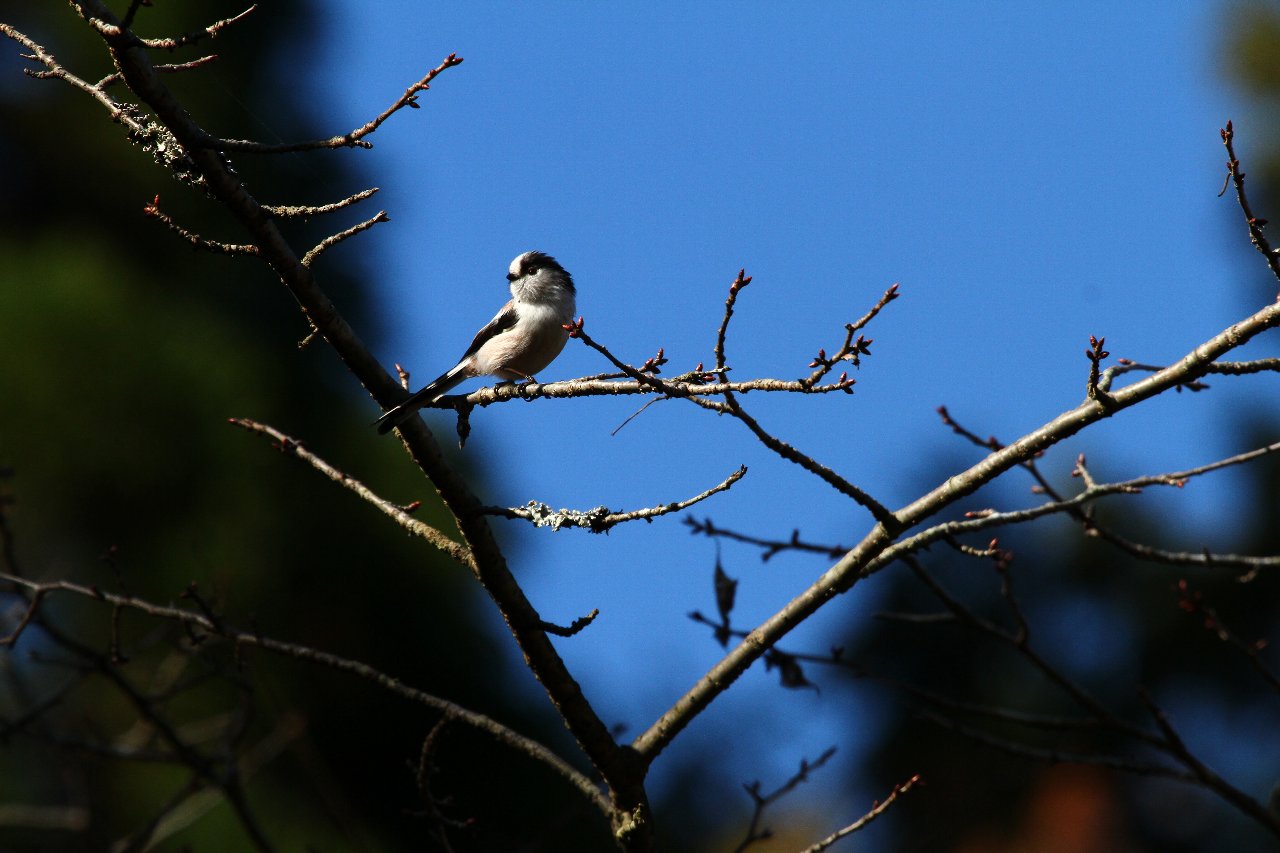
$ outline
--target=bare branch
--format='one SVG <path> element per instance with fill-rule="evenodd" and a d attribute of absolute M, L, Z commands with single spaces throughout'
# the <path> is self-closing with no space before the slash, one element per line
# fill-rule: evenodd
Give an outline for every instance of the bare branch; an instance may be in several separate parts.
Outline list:
<path fill-rule="evenodd" d="M 895 532 L 915 526 L 1019 464 L 1095 422 L 1203 375 L 1207 365 L 1267 330 L 1280 325 L 1280 303 L 1272 303 L 1201 344 L 1170 367 L 1112 393 L 1110 406 L 1089 399 L 1004 448 L 991 452 L 985 459 L 947 480 L 917 500 L 894 513 L 894 525 L 879 524 L 864 539 L 824 573 L 820 579 L 759 626 L 750 636 L 717 664 L 632 744 L 639 752 L 651 761 L 680 730 L 755 661 L 765 650 L 837 594 L 850 588 L 859 578 L 885 565 L 879 558 L 894 544 Z"/>
<path fill-rule="evenodd" d="M 4 637 L 0 639 L 0 645 L 11 650 L 35 617 L 44 597 L 44 593 L 37 592 L 31 598 L 23 615 L 10 633 Z"/>
<path fill-rule="evenodd" d="M 326 238 L 306 253 L 301 260 L 302 265 L 310 267 L 318 256 L 329 248 L 380 223 L 389 221 L 388 213 L 384 210 L 379 212 L 374 216 L 347 229 Z"/>
<path fill-rule="evenodd" d="M 926 529 L 886 548 L 867 568 L 867 574 L 877 571 L 903 555 L 917 552 L 931 544 L 945 538 L 1015 524 L 1024 523 L 1055 514 L 1072 512 L 1103 497 L 1116 494 L 1136 494 L 1146 487 L 1160 485 L 1180 488 L 1193 478 L 1210 472 L 1256 460 L 1280 450 L 1280 442 L 1272 444 L 1197 467 L 1174 472 L 1140 477 L 1113 483 L 1093 484 L 1070 498 L 1060 498 L 1027 509 L 1004 512 L 989 510 L 968 513 L 966 519 L 942 523 Z M 1280 557 L 1225 554 L 1186 555 L 1183 559 L 1171 552 L 1162 552 L 1170 558 L 1164 562 L 1251 568 L 1265 568 L 1280 566 Z M 1100 529 L 1098 535 L 1123 547 L 1129 543 Z M 1131 546 L 1134 554 L 1140 553 L 1142 546 Z"/>
<path fill-rule="evenodd" d="M 161 211 L 159 207 L 159 197 L 157 194 L 151 203 L 145 206 L 143 210 L 144 214 L 162 223 L 196 248 L 216 253 L 232 255 L 259 255 L 259 247 L 252 245 L 241 245 L 231 244 L 210 240 L 187 230 L 173 221 L 171 217 Z"/>
<path fill-rule="evenodd" d="M 1250 361 L 1238 362 L 1217 362 L 1205 368 L 1204 374 L 1239 376 L 1267 372 L 1280 372 L 1280 358 L 1265 358 Z M 1099 385 L 1102 390 L 1109 390 L 1114 379 L 1119 376 L 1135 371 L 1153 373 L 1163 370 L 1166 366 L 1144 364 L 1125 359 L 1118 359 L 1118 364 L 1103 371 Z M 1195 391 L 1207 390 L 1209 386 L 1203 382 L 1193 381 L 1177 387 Z"/>
<path fill-rule="evenodd" d="M 689 499 L 657 506 L 624 512 L 611 512 L 603 505 L 587 511 L 566 509 L 555 511 L 543 503 L 531 501 L 524 507 L 505 508 L 501 507 L 481 507 L 479 512 L 510 519 L 524 519 L 539 527 L 549 527 L 554 531 L 564 528 L 585 528 L 594 533 L 605 533 L 617 524 L 640 519 L 649 521 L 656 517 L 683 510 L 731 487 L 746 474 L 747 467 L 741 467 L 719 484 Z"/>
<path fill-rule="evenodd" d="M 337 202 L 325 205 L 315 206 L 291 205 L 263 205 L 263 209 L 275 216 L 281 218 L 307 218 L 340 210 L 369 198 L 378 192 L 380 188 L 374 187 L 363 190 Z"/>
<path fill-rule="evenodd" d="M 573 637 L 595 621 L 600 612 L 598 608 L 585 615 L 576 619 L 567 627 L 560 626 L 542 620 L 541 626 L 544 631 L 560 637 Z"/>
<path fill-rule="evenodd" d="M 1205 603 L 1203 595 L 1199 592 L 1191 589 L 1189 583 L 1183 578 L 1177 582 L 1176 588 L 1179 594 L 1179 606 L 1183 611 L 1201 617 L 1203 627 L 1222 642 L 1226 643 L 1244 655 L 1254 669 L 1266 684 L 1276 693 L 1280 693 L 1280 678 L 1266 666 L 1261 657 L 1261 653 L 1268 643 L 1263 639 L 1250 641 L 1244 639 L 1227 626 L 1216 609 Z"/>
<path fill-rule="evenodd" d="M 691 393 L 686 385 L 672 384 L 623 363 L 603 346 L 592 339 L 583 329 L 583 322 L 580 318 L 570 329 L 570 336 L 581 338 L 585 344 L 603 355 L 622 372 L 637 382 L 667 396 L 689 400 L 702 407 L 721 413 L 731 414 L 745 425 L 767 447 L 781 457 L 798 465 L 814 474 L 871 512 L 882 523 L 894 523 L 891 514 L 885 507 L 861 489 L 841 477 L 829 468 L 764 430 L 737 402 L 731 391 L 724 389 L 719 390 L 726 402 L 721 403 L 705 399 L 706 389 L 699 389 L 698 393 Z"/>
<path fill-rule="evenodd" d="M 156 65 L 155 70 L 159 73 L 178 73 L 199 68 L 218 59 L 218 54 L 210 54 L 187 62 Z M 123 80 L 119 72 L 114 72 L 100 79 L 94 86 L 99 89 L 103 90 Z"/>
<path fill-rule="evenodd" d="M 799 538 L 799 530 L 793 530 L 789 540 L 771 540 L 717 527 L 708 517 L 701 522 L 689 515 L 682 522 L 691 528 L 692 534 L 699 534 L 714 538 L 724 538 L 756 546 L 764 550 L 761 555 L 762 561 L 766 562 L 778 553 L 785 551 L 796 551 L 821 554 L 834 558 L 841 556 L 848 550 L 844 545 L 827 545 L 805 542 Z"/>
<path fill-rule="evenodd" d="M 104 592 L 96 588 L 64 581 L 40 583 L 0 572 L 0 580 L 29 590 L 33 595 L 66 592 L 163 619 L 191 626 L 239 647 L 257 647 L 276 654 L 309 662 L 354 675 L 375 684 L 404 699 L 432 708 L 482 731 L 509 746 L 550 767 L 581 791 L 606 817 L 611 814 L 609 803 L 594 783 L 544 746 L 510 729 L 493 719 L 441 698 L 412 687 L 366 664 L 306 646 L 273 639 L 255 631 L 239 631 L 221 622 L 216 623 L 202 613 L 153 603 L 142 599 Z"/>
<path fill-rule="evenodd" d="M 258 8 L 256 3 L 237 14 L 228 18 L 219 20 L 208 26 L 177 37 L 152 39 L 135 37 L 139 45 L 152 49 L 172 50 L 210 38 L 215 38 L 225 28 L 241 21 Z M 131 6 L 125 20 L 114 26 L 103 21 L 87 19 L 103 36 L 119 35 L 130 27 L 132 15 L 136 11 L 135 6 Z"/>
<path fill-rule="evenodd" d="M 1147 707 L 1164 738 L 1163 747 L 1165 751 L 1189 769 L 1198 781 L 1277 836 L 1280 836 L 1280 816 L 1226 781 L 1206 765 L 1188 749 L 1166 713 L 1154 700 L 1146 689 L 1141 688 L 1138 696 Z"/>
<path fill-rule="evenodd" d="M 1280 567 L 1280 556 L 1257 556 L 1214 552 L 1207 548 L 1197 552 L 1168 550 L 1136 542 L 1121 536 L 1091 518 L 1086 534 L 1102 539 L 1139 559 L 1157 563 L 1184 566 L 1199 566 L 1209 568 L 1229 568 L 1242 569 L 1251 573 L 1259 570 Z"/>
<path fill-rule="evenodd" d="M 1193 773 L 1167 766 L 1138 761 L 1100 753 L 1080 753 L 1050 748 L 1036 747 L 992 735 L 931 712 L 921 712 L 920 718 L 953 732 L 960 734 L 977 743 L 1020 757 L 1051 764 L 1083 764 L 1101 766 L 1137 775 L 1163 777 L 1189 783 L 1198 781 Z"/>
<path fill-rule="evenodd" d="M 411 533 L 425 540 L 464 566 L 474 567 L 474 559 L 470 551 L 464 546 L 447 537 L 443 532 L 411 516 L 405 508 L 380 497 L 358 480 L 340 471 L 306 449 L 302 443 L 267 425 L 247 419 L 231 418 L 229 422 L 253 432 L 275 439 L 275 447 L 304 461 L 333 481 L 352 491 L 390 517 Z"/>
<path fill-rule="evenodd" d="M 874 342 L 859 335 L 855 341 L 854 335 L 867 326 L 882 309 L 900 296 L 897 282 L 889 287 L 874 306 L 856 322 L 846 325 L 846 338 L 834 356 L 828 358 L 824 349 L 820 349 L 817 356 L 809 366 L 817 368 L 812 375 L 801 381 L 807 385 L 812 386 L 826 376 L 834 366 L 845 360 L 855 367 L 860 366 L 860 356 L 870 354 L 869 345 Z M 841 382 L 845 382 L 845 377 L 841 376 Z"/>
<path fill-rule="evenodd" d="M 830 847 L 838 841 L 859 831 L 881 815 L 896 801 L 899 796 L 908 792 L 916 785 L 920 783 L 920 776 L 915 775 L 902 784 L 896 786 L 882 802 L 876 803 L 870 811 L 858 820 L 806 849 L 803 853 L 820 853 Z"/>
<path fill-rule="evenodd" d="M 1010 646 L 1030 664 L 1096 720 L 1100 727 L 1154 748 L 1185 767 L 1189 773 L 1108 756 L 1081 756 L 1027 747 L 977 732 L 941 718 L 931 718 L 938 723 L 993 746 L 1030 757 L 1056 762 L 1063 761 L 1101 764 L 1136 773 L 1165 776 L 1203 785 L 1275 834 L 1280 836 L 1280 816 L 1273 815 L 1266 808 L 1215 773 L 1188 750 L 1167 717 L 1143 689 L 1140 696 L 1157 722 L 1158 734 L 1124 721 L 1026 643 L 1026 631 L 1009 632 L 981 617 L 945 590 L 913 556 L 904 560 L 910 568 L 963 623 Z"/>
<path fill-rule="evenodd" d="M 767 828 L 761 829 L 760 824 L 766 809 L 809 779 L 809 774 L 825 765 L 836 754 L 836 747 L 828 747 L 812 764 L 803 758 L 799 770 L 781 786 L 768 794 L 760 794 L 760 782 L 756 781 L 743 785 L 754 804 L 753 813 L 745 837 L 734 849 L 733 853 L 740 853 L 755 843 L 772 837 L 772 831 Z"/>
<path fill-rule="evenodd" d="M 729 289 L 729 294 L 726 299 L 724 315 L 718 329 L 716 342 L 714 347 L 715 363 L 716 370 L 722 372 L 726 370 L 725 351 L 727 329 L 732 316 L 738 293 L 752 281 L 751 277 L 745 275 L 745 269 L 741 269 Z"/>
<path fill-rule="evenodd" d="M 1111 355 L 1104 348 L 1105 338 L 1100 338 L 1090 335 L 1090 348 L 1085 350 L 1085 354 L 1090 363 L 1090 369 L 1087 384 L 1087 394 L 1088 398 L 1106 407 L 1112 404 L 1110 396 L 1099 387 L 1100 371 L 1101 362 Z"/>
<path fill-rule="evenodd" d="M 1229 179 L 1234 183 L 1238 202 L 1246 221 L 1251 242 L 1258 252 L 1262 254 L 1275 277 L 1280 280 L 1280 256 L 1270 245 L 1263 231 L 1267 221 L 1256 217 L 1252 211 L 1246 195 L 1244 184 L 1245 174 L 1239 170 L 1240 164 L 1234 151 L 1234 133 L 1232 123 L 1229 119 L 1224 129 L 1220 131 L 1224 146 L 1228 154 L 1227 169 Z"/>
<path fill-rule="evenodd" d="M 369 122 L 345 134 L 326 139 L 284 144 L 266 144 L 248 140 L 217 139 L 209 137 L 204 140 L 209 147 L 219 150 L 256 154 L 273 154 L 348 147 L 373 148 L 372 144 L 363 138 L 375 132 L 391 115 L 406 107 L 418 109 L 417 97 L 418 93 L 429 89 L 434 78 L 447 69 L 463 63 L 463 59 L 451 53 L 435 68 L 431 70 L 420 80 L 412 85 L 389 107 Z"/>
<path fill-rule="evenodd" d="M 46 70 L 42 71 L 23 69 L 27 75 L 39 79 L 59 79 L 91 96 L 105 108 L 112 120 L 124 126 L 132 137 L 139 138 L 147 133 L 147 126 L 137 116 L 136 111 L 114 100 L 100 88 L 76 76 L 59 64 L 53 55 L 31 39 L 7 24 L 0 22 L 0 33 L 27 48 L 34 59 L 44 65 Z"/>

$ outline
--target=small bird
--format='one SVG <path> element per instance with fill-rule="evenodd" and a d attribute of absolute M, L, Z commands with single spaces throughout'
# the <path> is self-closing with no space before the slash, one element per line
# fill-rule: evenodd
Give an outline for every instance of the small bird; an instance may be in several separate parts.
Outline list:
<path fill-rule="evenodd" d="M 418 409 L 431 403 L 467 379 L 492 374 L 506 380 L 533 380 L 533 374 L 549 365 L 562 351 L 568 339 L 568 333 L 563 326 L 572 322 L 575 311 L 575 287 L 570 275 L 552 256 L 531 250 L 520 255 L 511 262 L 507 276 L 512 297 L 489 323 L 477 332 L 467 351 L 453 368 L 408 398 L 405 402 L 386 412 L 374 423 L 379 434 L 385 434 L 408 419 Z"/>

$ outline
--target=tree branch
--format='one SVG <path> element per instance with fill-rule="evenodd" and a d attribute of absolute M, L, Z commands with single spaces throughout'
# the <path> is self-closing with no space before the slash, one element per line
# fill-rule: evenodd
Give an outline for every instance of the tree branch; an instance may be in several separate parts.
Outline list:
<path fill-rule="evenodd" d="M 1258 311 L 1197 346 L 1175 364 L 1110 394 L 1110 406 L 1089 399 L 1004 448 L 992 451 L 986 458 L 942 483 L 917 500 L 893 513 L 896 530 L 909 529 L 929 518 L 1009 470 L 1094 423 L 1201 376 L 1214 361 L 1280 323 L 1280 302 Z M 894 543 L 895 535 L 885 524 L 879 524 L 820 577 L 816 582 L 750 633 L 748 637 L 695 683 L 693 687 L 633 742 L 633 747 L 647 761 L 652 761 L 684 727 L 782 637 L 837 595 L 849 589 L 861 578 L 886 564 L 879 559 Z"/>
<path fill-rule="evenodd" d="M 229 423 L 275 440 L 275 448 L 307 463 L 331 480 L 348 489 L 389 516 L 410 533 L 423 539 L 464 566 L 474 569 L 475 561 L 469 549 L 451 539 L 442 531 L 415 518 L 403 507 L 378 496 L 361 482 L 335 468 L 313 453 L 307 450 L 299 440 L 290 437 L 270 426 L 248 419 L 230 418 Z"/>
<path fill-rule="evenodd" d="M 741 467 L 719 484 L 689 499 L 625 512 L 610 512 L 606 507 L 600 506 L 588 511 L 565 509 L 554 511 L 547 504 L 531 501 L 524 507 L 482 507 L 479 511 L 485 514 L 511 519 L 524 519 L 539 527 L 550 527 L 553 531 L 565 528 L 585 528 L 594 533 L 604 533 L 620 523 L 641 519 L 649 521 L 656 517 L 683 510 L 731 487 L 746 474 L 747 467 Z"/>
<path fill-rule="evenodd" d="M 473 572 L 500 610 L 529 665 L 576 739 L 612 788 L 616 802 L 615 833 L 626 832 L 629 845 L 647 846 L 650 835 L 649 809 L 642 782 L 642 767 L 615 743 L 609 729 L 596 714 L 541 627 L 541 619 L 517 583 L 483 515 L 476 512 L 479 503 L 462 477 L 449 466 L 420 418 L 413 418 L 399 430 L 412 459 L 437 488 L 475 559 Z M 384 410 L 403 400 L 406 394 L 375 358 L 318 285 L 312 271 L 302 263 L 274 224 L 270 213 L 247 190 L 219 152 L 206 146 L 210 137 L 174 97 L 152 65 L 145 49 L 132 34 L 120 29 L 118 20 L 101 0 L 75 0 L 75 8 L 101 34 L 127 86 L 148 105 L 186 151 L 208 190 L 246 229 L 268 263 L 297 300 L 305 315 Z M 352 135 L 368 135 L 398 108 L 408 105 L 434 74 L 428 74 L 391 108 Z M 458 63 L 458 57 L 450 57 L 435 73 Z"/>
<path fill-rule="evenodd" d="M 64 581 L 38 582 L 0 572 L 0 581 L 13 584 L 43 598 L 56 592 L 70 593 L 194 628 L 222 639 L 237 647 L 257 647 L 279 655 L 313 663 L 362 678 L 402 698 L 437 711 L 479 730 L 510 747 L 549 767 L 579 790 L 607 817 L 611 815 L 611 807 L 597 785 L 543 745 L 518 733 L 494 719 L 410 686 L 366 664 L 303 645 L 277 640 L 254 631 L 240 631 L 202 613 L 170 606 L 158 605 L 143 599 L 106 592 L 96 588 Z"/>
<path fill-rule="evenodd" d="M 363 138 L 374 132 L 395 113 L 406 107 L 418 109 L 417 97 L 418 93 L 429 89 L 434 78 L 447 69 L 462 63 L 463 59 L 451 53 L 440 65 L 430 71 L 420 80 L 409 87 L 393 104 L 372 120 L 348 133 L 324 139 L 296 143 L 268 144 L 247 140 L 219 139 L 207 136 L 203 141 L 208 147 L 223 151 L 257 154 L 274 154 L 349 147 L 372 148 L 372 144 Z"/>

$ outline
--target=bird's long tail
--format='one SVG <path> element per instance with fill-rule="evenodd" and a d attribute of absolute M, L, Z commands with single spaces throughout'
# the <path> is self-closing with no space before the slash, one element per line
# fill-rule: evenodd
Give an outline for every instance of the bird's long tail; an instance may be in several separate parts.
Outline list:
<path fill-rule="evenodd" d="M 459 364 L 449 372 L 441 376 L 411 396 L 401 404 L 389 410 L 374 422 L 378 434 L 385 434 L 407 420 L 419 409 L 447 393 L 469 377 L 463 364 Z"/>

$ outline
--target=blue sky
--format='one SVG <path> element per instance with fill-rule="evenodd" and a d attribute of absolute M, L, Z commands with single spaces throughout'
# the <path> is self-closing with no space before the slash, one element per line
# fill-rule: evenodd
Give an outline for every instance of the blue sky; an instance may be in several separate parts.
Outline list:
<path fill-rule="evenodd" d="M 351 153 L 392 220 L 350 245 L 385 304 L 384 362 L 403 362 L 421 382 L 448 368 L 505 298 L 505 266 L 516 253 L 535 248 L 555 254 L 575 276 L 589 333 L 634 364 L 664 347 L 675 371 L 708 361 L 727 288 L 740 266 L 755 278 L 740 300 L 728 347 L 735 376 L 801 376 L 818 347 L 836 348 L 843 329 L 896 281 L 904 294 L 868 331 L 875 342 L 852 397 L 745 399 L 766 426 L 896 508 L 976 456 L 937 423 L 940 403 L 975 431 L 1012 440 L 1083 398 L 1088 335 L 1105 335 L 1113 356 L 1167 363 L 1243 314 L 1241 262 L 1251 251 L 1232 201 L 1218 198 L 1224 159 L 1217 128 L 1234 117 L 1243 159 L 1262 144 L 1222 67 L 1219 4 L 987 4 L 982 15 L 956 4 L 645 4 L 385 3 L 372 15 L 367 4 L 331 1 L 324 54 L 300 58 L 329 134 L 362 124 L 451 51 L 466 59 L 374 136 L 375 150 Z M 466 457 L 493 465 L 481 492 L 489 503 L 634 508 L 691 496 L 748 464 L 745 480 L 697 510 L 722 525 L 851 544 L 868 529 L 868 517 L 823 484 L 767 454 L 738 424 L 671 401 L 656 405 L 613 438 L 609 434 L 638 404 L 631 398 L 510 405 L 476 413 Z M 607 721 L 643 729 L 718 658 L 718 646 L 684 614 L 714 610 L 710 574 L 715 549 L 671 518 L 598 537 L 501 523 L 518 574 L 545 618 L 564 623 L 597 607 L 602 615 L 586 634 L 558 645 Z M 875 727 L 853 713 L 844 689 L 781 694 L 772 673 L 751 671 L 663 760 L 677 762 L 696 741 L 723 748 L 727 797 L 746 779 L 779 780 L 832 743 L 848 764 Z M 1255 391 L 1241 379 L 1197 396 L 1178 395 L 1080 436 L 1049 458 L 1048 468 L 1064 477 L 1077 452 L 1088 451 L 1096 476 L 1119 478 L 1203 463 L 1239 449 L 1217 419 L 1231 400 Z M 725 568 L 740 580 L 738 618 L 755 625 L 825 569 L 823 562 L 784 556 L 764 566 L 750 550 L 725 547 Z M 1232 476 L 1195 485 L 1195 499 L 1142 498 L 1182 518 L 1188 546 L 1224 544 L 1232 532 L 1222 508 Z M 874 581 L 826 610 L 787 643 L 819 649 L 875 608 Z M 567 379 L 607 369 L 600 358 L 575 341 L 540 380 Z M 1023 485 L 973 502 L 1026 500 Z M 867 803 L 832 803 L 848 819 Z M 433 416 L 447 440 L 452 422 Z"/>

